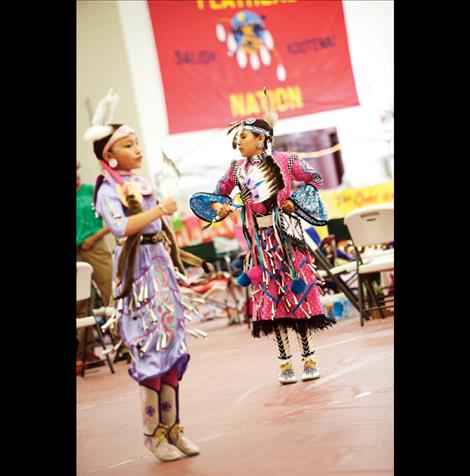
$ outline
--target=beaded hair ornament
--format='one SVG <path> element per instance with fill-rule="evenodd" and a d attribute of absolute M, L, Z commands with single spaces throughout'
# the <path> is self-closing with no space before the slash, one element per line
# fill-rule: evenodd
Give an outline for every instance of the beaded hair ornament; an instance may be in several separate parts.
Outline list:
<path fill-rule="evenodd" d="M 234 121 L 230 123 L 229 122 L 227 134 L 228 135 L 235 130 L 235 133 L 232 140 L 232 145 L 233 149 L 237 149 L 236 148 L 235 140 L 238 134 L 242 130 L 247 130 L 255 134 L 263 134 L 269 142 L 273 143 L 274 139 L 271 132 L 259 126 L 253 126 L 257 119 L 252 117 L 240 121 Z M 266 111 L 264 119 L 273 129 L 277 121 L 278 117 L 277 113 L 273 112 L 270 107 L 268 94 L 264 86 L 265 104 Z"/>

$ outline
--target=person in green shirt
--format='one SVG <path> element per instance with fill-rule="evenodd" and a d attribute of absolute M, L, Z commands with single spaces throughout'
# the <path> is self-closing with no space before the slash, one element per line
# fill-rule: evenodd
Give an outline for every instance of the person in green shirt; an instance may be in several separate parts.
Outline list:
<path fill-rule="evenodd" d="M 77 161 L 76 204 L 76 238 L 77 252 L 76 257 L 77 261 L 83 261 L 89 263 L 93 268 L 92 278 L 98 288 L 103 305 L 109 306 L 112 293 L 112 255 L 103 238 L 109 231 L 109 227 L 103 225 L 103 221 L 101 217 L 97 217 L 92 206 L 93 200 L 94 186 L 90 184 L 84 184 L 81 180 L 81 166 Z M 81 301 L 77 306 L 77 317 L 84 317 L 87 313 L 87 301 Z"/>

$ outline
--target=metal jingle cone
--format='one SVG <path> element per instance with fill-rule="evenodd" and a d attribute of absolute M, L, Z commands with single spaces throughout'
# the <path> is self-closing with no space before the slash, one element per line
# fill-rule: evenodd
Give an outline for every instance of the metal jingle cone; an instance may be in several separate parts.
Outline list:
<path fill-rule="evenodd" d="M 141 317 L 141 318 L 144 331 L 147 331 L 148 330 L 148 326 L 147 324 L 144 316 Z"/>
<path fill-rule="evenodd" d="M 134 308 L 136 309 L 140 307 L 140 303 L 138 299 L 138 297 L 135 291 L 133 291 L 133 298 Z"/>
<path fill-rule="evenodd" d="M 191 328 L 188 327 L 186 328 L 188 333 L 194 337 L 198 338 L 198 333 L 196 332 Z"/>
<path fill-rule="evenodd" d="M 167 348 L 169 344 L 169 340 L 166 333 L 163 333 L 162 336 L 162 340 L 161 347 L 163 350 Z"/>
<path fill-rule="evenodd" d="M 182 354 L 186 352 L 187 352 L 187 348 L 184 342 L 185 341 L 182 341 L 180 346 L 180 350 Z"/>
<path fill-rule="evenodd" d="M 161 351 L 161 343 L 162 335 L 160 332 L 157 338 L 156 351 L 159 352 Z"/>
<path fill-rule="evenodd" d="M 114 316 L 106 321 L 106 323 L 101 326 L 101 330 L 104 332 L 118 321 L 119 317 L 118 316 Z"/>
<path fill-rule="evenodd" d="M 149 311 L 151 318 L 151 320 L 153 323 L 158 322 L 158 319 L 153 310 L 151 306 L 149 307 Z"/>
<path fill-rule="evenodd" d="M 194 327 L 194 331 L 199 335 L 205 338 L 207 338 L 208 337 L 208 333 L 199 329 L 195 328 Z"/>
<path fill-rule="evenodd" d="M 143 295 L 144 300 L 147 300 L 149 296 L 148 285 L 148 283 L 146 279 L 145 278 L 143 285 L 143 290 L 144 288 Z"/>

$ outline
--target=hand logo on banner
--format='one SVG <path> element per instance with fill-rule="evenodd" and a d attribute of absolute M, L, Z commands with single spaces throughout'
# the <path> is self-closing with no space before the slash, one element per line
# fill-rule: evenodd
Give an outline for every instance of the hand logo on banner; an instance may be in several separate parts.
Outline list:
<path fill-rule="evenodd" d="M 286 80 L 286 71 L 279 53 L 274 46 L 274 41 L 271 33 L 267 30 L 261 17 L 253 12 L 244 10 L 233 16 L 231 20 L 221 18 L 220 22 L 230 23 L 228 35 L 222 23 L 216 24 L 216 35 L 218 40 L 222 43 L 226 43 L 229 57 L 236 56 L 238 66 L 242 69 L 246 68 L 249 59 L 251 68 L 255 71 L 259 70 L 261 63 L 267 67 L 271 65 L 271 55 L 270 50 L 275 56 L 278 63 L 276 70 L 277 79 L 282 82 Z"/>

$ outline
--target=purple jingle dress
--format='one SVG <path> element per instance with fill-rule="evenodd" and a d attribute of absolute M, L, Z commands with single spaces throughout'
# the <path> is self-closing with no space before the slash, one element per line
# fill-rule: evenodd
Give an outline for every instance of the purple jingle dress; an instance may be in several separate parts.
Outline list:
<path fill-rule="evenodd" d="M 155 244 L 140 244 L 136 257 L 132 289 L 129 295 L 115 302 L 118 315 L 119 332 L 124 344 L 132 353 L 133 361 L 129 369 L 130 376 L 138 382 L 143 383 L 146 379 L 159 377 L 176 365 L 178 372 L 178 380 L 182 378 L 190 357 L 187 349 L 184 322 L 184 309 L 181 301 L 179 288 L 175 276 L 171 259 L 162 242 Z M 127 225 L 129 212 L 120 199 L 115 189 L 116 183 L 112 177 L 105 173 L 98 177 L 95 188 L 95 208 L 97 213 L 101 215 L 115 237 L 122 238 Z M 125 182 L 131 182 L 138 185 L 143 196 L 142 208 L 144 212 L 156 206 L 158 202 L 153 194 L 151 189 L 145 181 L 133 173 L 124 174 L 120 173 Z M 119 257 L 122 251 L 122 246 L 118 245 L 114 254 L 113 275 L 114 296 L 118 295 L 123 285 L 117 286 L 116 275 Z M 144 227 L 143 234 L 153 234 L 162 230 L 161 218 Z"/>

